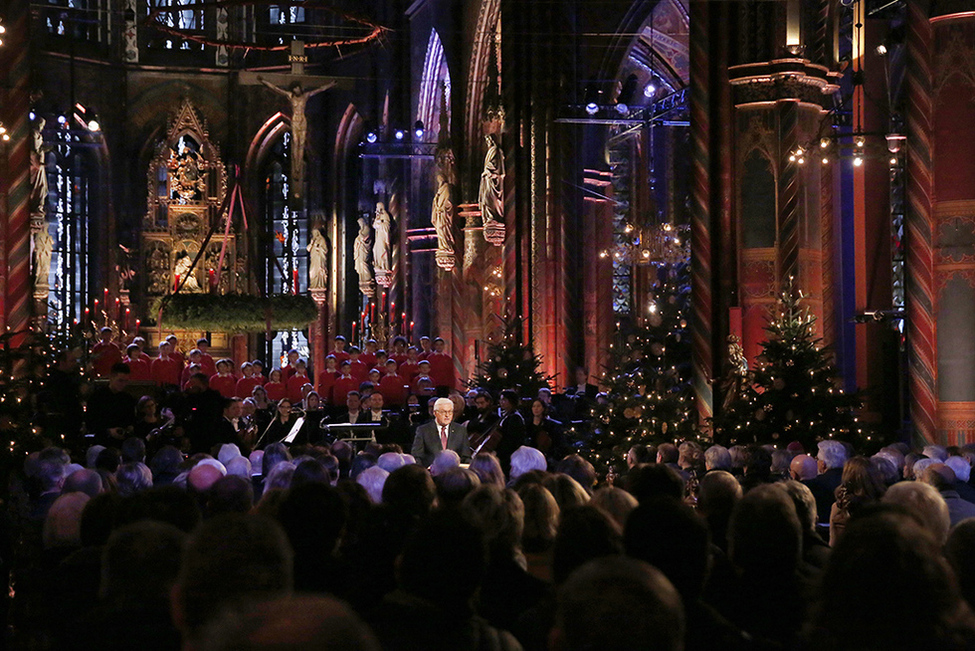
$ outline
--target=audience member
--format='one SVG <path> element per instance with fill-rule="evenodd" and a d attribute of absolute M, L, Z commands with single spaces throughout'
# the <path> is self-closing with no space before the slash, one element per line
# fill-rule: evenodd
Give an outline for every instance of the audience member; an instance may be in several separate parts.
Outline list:
<path fill-rule="evenodd" d="M 851 521 L 844 536 L 838 541 L 818 589 L 818 598 L 806 631 L 810 647 L 850 651 L 866 649 L 975 649 L 975 619 L 963 599 L 951 568 L 941 554 L 942 540 L 932 537 L 930 527 L 921 525 L 912 517 L 897 510 L 879 509 Z M 921 493 L 905 492 L 898 483 L 887 492 L 883 502 L 893 503 L 906 497 L 918 497 Z M 932 487 L 919 484 L 930 499 L 938 496 Z"/>
<path fill-rule="evenodd" d="M 204 522 L 190 537 L 182 557 L 179 574 L 172 593 L 172 607 L 175 624 L 182 634 L 185 646 L 198 644 L 207 624 L 225 609 L 237 605 L 244 599 L 289 595 L 293 587 L 293 554 L 284 531 L 272 520 L 256 515 L 225 514 Z"/>
<path fill-rule="evenodd" d="M 639 560 L 616 557 L 594 560 L 580 567 L 560 589 L 555 625 L 550 638 L 552 651 L 583 651 L 597 648 L 664 651 L 679 651 L 684 649 L 684 613 L 678 593 L 660 571 Z"/>

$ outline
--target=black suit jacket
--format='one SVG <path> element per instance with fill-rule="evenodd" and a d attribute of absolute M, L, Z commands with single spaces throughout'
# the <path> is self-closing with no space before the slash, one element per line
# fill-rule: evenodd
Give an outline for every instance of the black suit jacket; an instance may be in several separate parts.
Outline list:
<path fill-rule="evenodd" d="M 443 449 L 440 437 L 440 429 L 435 420 L 417 426 L 411 452 L 420 465 L 427 467 L 433 462 L 435 455 Z M 469 463 L 471 459 L 470 444 L 466 427 L 455 422 L 448 424 L 447 448 L 456 452 L 463 463 Z"/>
<path fill-rule="evenodd" d="M 824 524 L 828 523 L 832 505 L 835 500 L 835 491 L 842 481 L 842 468 L 833 468 L 828 470 L 814 478 L 802 482 L 812 491 L 817 503 L 818 521 Z"/>

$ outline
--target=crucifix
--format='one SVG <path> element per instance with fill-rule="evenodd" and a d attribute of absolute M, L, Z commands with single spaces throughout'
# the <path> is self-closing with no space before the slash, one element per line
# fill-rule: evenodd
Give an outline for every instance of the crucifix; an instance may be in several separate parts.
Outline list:
<path fill-rule="evenodd" d="M 240 72 L 240 83 L 247 85 L 261 84 L 287 99 L 291 107 L 290 117 L 292 142 L 291 149 L 290 195 L 296 206 L 304 203 L 304 159 L 308 125 L 305 112 L 308 99 L 324 91 L 341 85 L 348 86 L 350 81 L 336 78 L 306 75 L 304 69 L 308 59 L 303 41 L 295 40 L 291 45 L 289 60 L 291 68 L 290 74 Z"/>

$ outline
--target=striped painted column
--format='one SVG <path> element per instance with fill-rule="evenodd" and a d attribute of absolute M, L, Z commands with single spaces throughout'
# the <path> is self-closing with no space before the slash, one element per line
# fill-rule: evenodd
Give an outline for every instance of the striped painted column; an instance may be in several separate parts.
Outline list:
<path fill-rule="evenodd" d="M 931 28 L 928 18 L 928 1 L 908 2 L 908 53 L 907 78 L 908 94 L 907 131 L 909 146 L 907 159 L 906 252 L 907 282 L 907 297 L 911 414 L 916 434 L 925 441 L 934 442 L 936 432 L 936 330 L 934 318 L 933 234 L 932 195 L 931 102 L 931 79 L 930 56 Z"/>
<path fill-rule="evenodd" d="M 829 165 L 823 165 L 820 176 L 820 221 L 822 262 L 821 266 L 822 280 L 822 303 L 823 307 L 822 332 L 826 344 L 832 346 L 836 341 L 834 295 L 833 279 L 834 275 L 834 235 L 833 212 L 833 167 Z"/>
<path fill-rule="evenodd" d="M 710 129 L 710 100 L 708 91 L 710 79 L 709 45 L 710 15 L 709 2 L 692 2 L 690 25 L 690 121 L 692 164 L 691 246 L 692 250 L 691 274 L 693 319 L 691 323 L 693 367 L 693 382 L 698 415 L 701 422 L 713 414 L 713 392 L 711 384 L 713 370 L 712 313 L 712 251 L 710 231 L 710 209 L 709 200 L 711 192 L 710 176 L 711 158 L 709 153 Z"/>
<path fill-rule="evenodd" d="M 5 272 L 3 295 L 3 314 L 6 330 L 17 332 L 24 330 L 29 326 L 31 315 L 30 248 L 30 219 L 29 200 L 31 191 L 30 174 L 30 154 L 32 140 L 28 114 L 30 109 L 30 68 L 28 56 L 29 22 L 29 4 L 22 0 L 10 2 L 5 18 L 6 33 L 4 46 L 0 52 L 0 66 L 8 71 L 9 86 L 6 91 L 0 117 L 10 133 L 10 140 L 7 144 L 7 161 L 6 178 L 7 200 L 4 238 Z M 17 337 L 11 344 L 18 345 L 23 337 Z"/>
<path fill-rule="evenodd" d="M 787 286 L 791 277 L 797 280 L 796 289 L 798 289 L 799 273 L 799 226 L 798 205 L 799 183 L 799 167 L 795 164 L 790 163 L 787 157 L 780 155 L 779 170 L 779 234 L 780 238 L 778 255 L 779 277 L 780 288 Z M 780 128 L 780 140 L 782 153 L 794 150 L 799 142 L 798 127 L 799 101 L 784 101 L 778 103 L 778 109 Z"/>
<path fill-rule="evenodd" d="M 467 337 L 466 329 L 469 324 L 472 312 L 465 300 L 464 285 L 460 271 L 456 269 L 450 272 L 438 271 L 446 277 L 446 283 L 441 283 L 441 287 L 447 289 L 450 293 L 450 308 L 451 314 L 449 339 L 445 333 L 444 338 L 448 340 L 455 370 L 455 376 L 458 380 L 458 389 L 465 390 L 464 382 L 474 374 L 473 361 L 473 340 Z"/>

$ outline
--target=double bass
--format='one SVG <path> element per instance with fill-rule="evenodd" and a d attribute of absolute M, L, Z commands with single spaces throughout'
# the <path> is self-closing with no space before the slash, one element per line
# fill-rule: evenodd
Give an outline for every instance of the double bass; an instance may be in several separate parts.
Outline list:
<path fill-rule="evenodd" d="M 469 438 L 472 454 L 476 454 L 479 452 L 491 452 L 495 451 L 502 437 L 500 426 L 501 421 L 500 414 L 496 414 L 494 418 L 486 422 L 481 422 L 479 418 L 471 420 L 468 424 L 468 428 Z"/>

